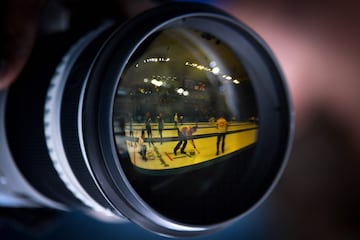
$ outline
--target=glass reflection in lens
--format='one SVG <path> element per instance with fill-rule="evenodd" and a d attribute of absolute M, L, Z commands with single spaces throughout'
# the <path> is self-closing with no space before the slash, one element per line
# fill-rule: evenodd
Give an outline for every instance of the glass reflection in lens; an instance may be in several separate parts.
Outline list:
<path fill-rule="evenodd" d="M 225 44 L 210 34 L 186 28 L 176 28 L 162 31 L 154 34 L 143 43 L 131 58 L 121 77 L 114 105 L 114 129 L 116 142 L 119 153 L 128 153 L 132 165 L 149 173 L 165 173 L 177 170 L 189 170 L 231 158 L 235 154 L 253 145 L 256 141 L 258 117 L 254 92 L 247 74 L 241 62 Z"/>

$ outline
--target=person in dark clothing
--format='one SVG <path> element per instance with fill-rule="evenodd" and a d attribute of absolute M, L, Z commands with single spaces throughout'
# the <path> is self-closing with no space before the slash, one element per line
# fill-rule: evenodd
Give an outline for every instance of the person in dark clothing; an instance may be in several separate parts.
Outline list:
<path fill-rule="evenodd" d="M 160 144 L 164 143 L 163 142 L 163 138 L 162 133 L 164 125 L 164 122 L 162 113 L 160 112 L 158 116 L 157 117 L 158 124 L 158 128 L 160 139 Z"/>
<path fill-rule="evenodd" d="M 152 133 L 151 120 L 151 116 L 149 112 L 148 111 L 145 115 L 145 128 L 146 130 L 149 143 L 149 145 L 150 147 L 152 143 L 153 145 L 152 138 Z"/>

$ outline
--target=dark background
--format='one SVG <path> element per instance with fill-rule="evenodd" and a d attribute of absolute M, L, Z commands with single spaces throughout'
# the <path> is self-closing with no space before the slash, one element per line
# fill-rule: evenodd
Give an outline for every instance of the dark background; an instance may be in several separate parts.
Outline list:
<path fill-rule="evenodd" d="M 0 227 L 1 239 L 13 239 L 11 240 L 24 239 L 42 240 L 49 239 L 55 240 L 66 239 L 147 239 L 151 240 L 170 239 L 149 232 L 132 223 L 116 224 L 103 223 L 83 215 L 82 213 L 68 213 L 63 215 L 56 220 L 50 223 L 46 223 L 43 227 L 38 229 L 34 228 L 30 229 L 23 226 L 15 225 L 9 226 L 8 224 L 4 224 Z M 237 223 L 224 230 L 209 236 L 191 238 L 196 240 L 227 239 L 266 239 L 269 235 L 267 232 L 267 223 L 260 219 L 264 218 L 257 215 L 266 214 L 260 210 L 259 212 L 252 214 L 244 220 Z"/>
<path fill-rule="evenodd" d="M 350 0 L 338 1 L 327 0 L 297 1 L 275 0 L 271 1 L 261 0 L 227 1 L 210 1 L 228 11 L 250 26 L 262 36 L 277 56 L 287 78 L 296 113 L 296 124 L 295 139 L 289 163 L 278 185 L 268 199 L 258 208 L 228 228 L 209 236 L 195 239 L 360 239 L 360 144 L 360 129 L 358 125 L 360 121 L 359 93 L 360 56 L 359 3 Z M 110 224 L 102 223 L 78 213 L 65 213 L 55 220 L 46 222 L 44 227 L 31 229 L 10 223 L 1 223 L 0 239 L 164 239 L 132 224 Z"/>

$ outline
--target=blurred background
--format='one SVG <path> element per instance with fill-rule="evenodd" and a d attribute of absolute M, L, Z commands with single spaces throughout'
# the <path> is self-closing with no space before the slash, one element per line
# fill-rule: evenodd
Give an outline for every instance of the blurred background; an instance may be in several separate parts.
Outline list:
<path fill-rule="evenodd" d="M 360 239 L 360 126 L 360 94 L 360 43 L 360 2 L 353 0 L 307 0 L 299 1 L 277 0 L 243 0 L 239 1 L 220 0 L 216 1 L 204 1 L 222 8 L 252 28 L 266 41 L 277 57 L 287 79 L 296 114 L 295 138 L 290 158 L 282 178 L 272 194 L 261 206 L 228 228 L 212 235 L 194 239 L 355 239 Z M 36 224 L 17 224 L 3 220 L 0 221 L 0 239 L 166 239 L 143 230 L 131 223 L 118 225 L 99 222 L 80 213 L 66 213 L 58 215 L 51 212 L 45 212 L 48 220 L 40 221 Z M 145 0 L 135 0 L 130 4 L 120 0 L 130 16 L 150 6 Z M 37 216 L 24 220 L 33 223 L 37 222 Z M 76 6 L 86 6 L 85 2 L 74 1 Z M 97 1 L 88 1 L 92 4 Z"/>

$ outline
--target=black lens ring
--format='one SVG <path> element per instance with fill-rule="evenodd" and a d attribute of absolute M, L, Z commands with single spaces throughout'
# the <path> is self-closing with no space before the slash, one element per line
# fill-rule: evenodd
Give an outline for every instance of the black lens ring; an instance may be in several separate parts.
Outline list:
<path fill-rule="evenodd" d="M 38 40 L 34 46 L 34 50 L 28 63 L 19 77 L 9 90 L 6 105 L 6 131 L 10 149 L 18 168 L 27 180 L 38 191 L 53 200 L 68 206 L 83 208 L 83 203 L 70 192 L 58 174 L 49 156 L 45 141 L 46 137 L 43 130 L 44 104 L 49 85 L 49 81 L 54 73 L 55 69 L 61 58 L 63 53 L 66 52 L 73 41 L 72 37 L 66 36 L 62 36 L 62 44 L 59 44 L 58 36 Z M 54 49 L 54 45 L 59 46 Z"/>
<path fill-rule="evenodd" d="M 78 114 L 81 94 L 86 77 L 87 71 L 101 46 L 113 30 L 114 29 L 108 26 L 101 29 L 91 41 L 79 55 L 72 66 L 70 66 L 71 71 L 68 73 L 62 96 L 60 114 L 61 137 L 64 145 L 65 146 L 64 151 L 72 171 L 81 185 L 91 198 L 101 205 L 106 209 L 112 209 L 112 208 L 97 187 L 84 159 L 79 138 Z"/>
<path fill-rule="evenodd" d="M 268 127 L 269 119 L 260 118 L 260 132 L 258 145 L 257 158 L 261 160 L 262 155 L 268 151 L 271 146 L 265 143 L 270 137 L 275 136 L 281 149 L 276 149 L 275 155 L 280 160 L 271 167 L 275 170 L 269 182 L 273 187 L 284 167 L 289 150 L 288 149 L 292 135 L 292 112 L 289 97 L 281 74 L 275 60 L 262 40 L 248 28 L 220 12 L 202 5 L 178 3 L 157 9 L 158 13 L 145 14 L 131 22 L 114 34 L 96 61 L 89 80 L 84 105 L 83 120 L 85 143 L 92 167 L 100 183 L 107 183 L 101 185 L 103 189 L 116 208 L 120 210 L 123 214 L 139 224 L 151 230 L 165 234 L 186 236 L 196 234 L 195 232 L 210 231 L 220 227 L 224 224 L 217 224 L 207 227 L 192 228 L 193 233 L 186 233 L 186 223 L 184 228 L 173 227 L 171 220 L 162 221 L 164 217 L 152 219 L 158 215 L 142 202 L 126 180 L 126 176 L 119 165 L 113 140 L 112 117 L 112 106 L 120 74 L 123 69 L 119 69 L 118 66 L 124 66 L 130 55 L 147 34 L 166 25 L 174 20 L 175 16 L 187 18 L 213 18 L 245 30 L 242 34 L 251 41 L 253 45 L 249 47 L 255 50 L 254 56 L 261 57 L 257 59 L 247 59 L 250 74 L 256 79 L 261 79 L 265 84 L 266 92 L 281 93 L 271 101 L 266 98 L 266 94 L 259 94 L 259 91 L 263 93 L 264 89 L 255 89 L 259 104 L 260 116 L 273 116 L 273 120 L 279 124 Z M 256 61 L 265 66 L 264 71 L 257 71 L 251 72 L 251 68 L 259 66 Z M 118 41 L 125 39 L 122 49 L 116 48 Z M 266 186 L 261 196 L 265 195 L 272 187 Z M 137 27 L 146 20 L 147 26 Z M 157 18 L 146 18 L 155 14 Z M 253 205 L 258 204 L 262 197 Z M 265 71 L 267 76 L 262 75 Z M 260 152 L 264 147 L 265 151 Z"/>

